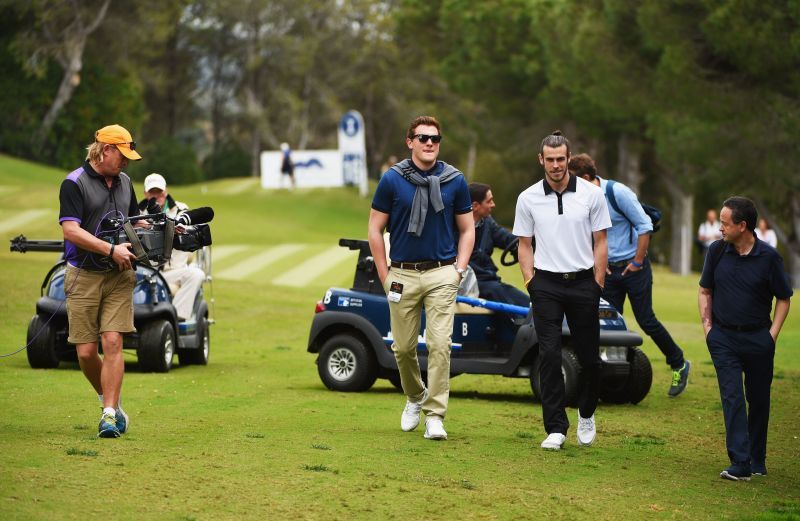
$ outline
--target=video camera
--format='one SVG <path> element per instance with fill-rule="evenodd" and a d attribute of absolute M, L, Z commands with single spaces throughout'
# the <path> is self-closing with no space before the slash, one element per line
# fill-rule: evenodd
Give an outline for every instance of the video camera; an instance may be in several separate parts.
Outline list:
<path fill-rule="evenodd" d="M 113 218 L 105 218 L 101 225 L 101 231 L 98 237 L 112 244 L 131 243 L 131 249 L 139 262 L 148 263 L 151 267 L 161 266 L 170 260 L 173 249 L 190 252 L 212 244 L 211 232 L 208 223 L 214 218 L 214 211 L 209 206 L 181 212 L 174 220 L 162 212 L 137 215 L 121 219 Z M 146 221 L 151 224 L 149 228 L 134 227 L 133 222 Z"/>

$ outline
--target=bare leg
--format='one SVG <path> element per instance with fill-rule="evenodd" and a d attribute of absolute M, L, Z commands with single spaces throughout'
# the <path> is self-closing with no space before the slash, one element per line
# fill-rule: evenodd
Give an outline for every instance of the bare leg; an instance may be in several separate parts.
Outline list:
<path fill-rule="evenodd" d="M 101 382 L 101 375 L 103 368 L 103 362 L 98 353 L 98 345 L 96 341 L 92 343 L 77 344 L 76 348 L 78 356 L 79 364 L 83 373 L 87 379 L 94 388 L 98 395 L 104 394 Z"/>
<path fill-rule="evenodd" d="M 104 399 L 104 407 L 116 408 L 118 404 L 124 373 L 124 360 L 122 352 L 122 335 L 118 332 L 103 332 L 102 339 L 104 357 L 102 365 L 101 380 L 102 388 Z"/>

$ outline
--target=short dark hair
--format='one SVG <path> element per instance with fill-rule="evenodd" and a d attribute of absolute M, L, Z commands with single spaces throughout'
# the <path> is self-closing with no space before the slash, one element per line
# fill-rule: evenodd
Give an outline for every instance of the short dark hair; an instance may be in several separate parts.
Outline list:
<path fill-rule="evenodd" d="M 741 196 L 731 196 L 723 202 L 723 207 L 731 209 L 731 217 L 734 224 L 745 221 L 747 230 L 754 232 L 758 218 L 756 207 L 752 200 Z"/>
<path fill-rule="evenodd" d="M 570 144 L 568 139 L 564 136 L 560 130 L 554 130 L 551 134 L 545 137 L 542 141 L 540 147 L 540 154 L 542 154 L 545 146 L 551 148 L 557 148 L 563 145 L 566 145 L 568 156 L 570 149 Z"/>
<path fill-rule="evenodd" d="M 476 202 L 481 203 L 484 201 L 489 190 L 491 190 L 491 186 L 483 183 L 473 182 L 468 185 L 470 195 L 472 202 Z"/>
<path fill-rule="evenodd" d="M 597 176 L 597 171 L 596 166 L 592 158 L 587 154 L 583 153 L 569 158 L 568 167 L 569 172 L 578 177 L 588 176 L 590 181 L 594 181 Z"/>
<path fill-rule="evenodd" d="M 413 140 L 415 134 L 416 128 L 421 125 L 425 125 L 434 126 L 438 131 L 441 135 L 441 128 L 440 124 L 436 118 L 432 116 L 417 116 L 411 123 L 408 128 L 407 133 L 407 139 Z"/>

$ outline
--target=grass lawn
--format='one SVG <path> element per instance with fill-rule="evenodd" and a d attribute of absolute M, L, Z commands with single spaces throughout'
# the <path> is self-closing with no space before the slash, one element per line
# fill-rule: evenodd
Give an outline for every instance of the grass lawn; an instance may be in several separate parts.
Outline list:
<path fill-rule="evenodd" d="M 666 396 L 670 374 L 661 354 L 649 339 L 643 345 L 655 368 L 652 393 L 640 405 L 599 405 L 598 438 L 594 448 L 578 448 L 571 429 L 565 450 L 549 453 L 537 448 L 544 435 L 539 404 L 533 401 L 527 380 L 465 375 L 453 379 L 447 427 L 449 442 L 424 441 L 421 430 L 405 434 L 398 428 L 404 397 L 382 379 L 368 393 L 334 393 L 323 387 L 306 344 L 314 306 L 329 285 L 349 286 L 354 265 L 345 262 L 303 287 L 275 286 L 266 272 L 244 281 L 222 279 L 214 281 L 211 361 L 207 367 L 177 365 L 168 375 L 139 373 L 134 353 L 129 354 L 122 397 L 131 419 L 130 432 L 119 440 L 96 439 L 99 410 L 95 395 L 74 363 L 52 370 L 30 370 L 24 352 L 0 361 L 0 519 L 311 519 L 800 519 L 800 350 L 800 322 L 791 313 L 778 344 L 768 452 L 769 476 L 746 483 L 723 482 L 717 475 L 727 464 L 722 416 L 715 376 L 703 339 L 696 306 L 697 275 L 682 278 L 656 267 L 655 311 L 695 364 L 687 393 L 674 400 Z M 369 202 L 348 189 L 266 193 L 249 179 L 234 179 L 173 189 L 175 196 L 193 206 L 212 206 L 216 212 L 213 230 L 215 245 L 246 244 L 265 247 L 288 243 L 334 246 L 339 237 L 365 237 Z M 23 231 L 30 238 L 59 239 L 57 193 L 65 173 L 0 156 L 0 236 L 4 241 Z M 7 353 L 22 347 L 42 279 L 58 256 L 44 253 L 11 254 L 5 246 L 0 253 L 0 352 Z M 520 283 L 517 268 L 503 270 L 506 280 Z M 11 221 L 27 210 L 28 220 Z"/>

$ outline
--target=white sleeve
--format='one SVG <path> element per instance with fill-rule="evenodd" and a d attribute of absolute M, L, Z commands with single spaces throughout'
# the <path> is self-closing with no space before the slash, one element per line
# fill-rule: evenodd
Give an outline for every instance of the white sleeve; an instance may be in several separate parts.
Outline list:
<path fill-rule="evenodd" d="M 518 195 L 515 213 L 515 219 L 512 233 L 518 237 L 534 237 L 534 219 L 532 213 L 529 208 L 527 208 L 524 200 L 527 190 Z"/>
<path fill-rule="evenodd" d="M 590 216 L 592 228 L 592 231 L 595 232 L 611 228 L 612 226 L 605 195 L 602 190 L 598 189 L 592 191 L 593 197 L 593 203 L 590 209 Z"/>

